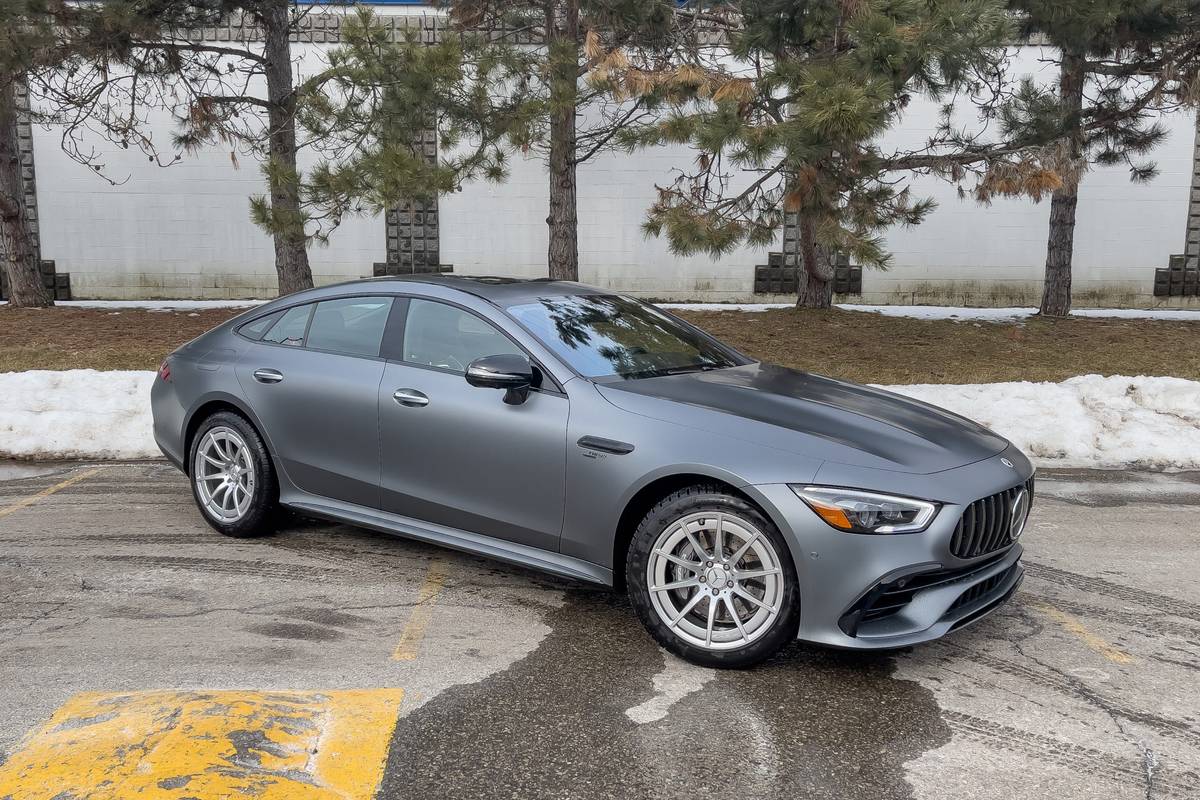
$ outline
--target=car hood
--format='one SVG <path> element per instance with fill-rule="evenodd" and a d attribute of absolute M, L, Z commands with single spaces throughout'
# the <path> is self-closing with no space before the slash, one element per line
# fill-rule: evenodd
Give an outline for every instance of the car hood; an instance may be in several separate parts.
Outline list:
<path fill-rule="evenodd" d="M 1009 446 L 1007 441 L 978 424 L 943 409 L 889 392 L 769 364 L 757 363 L 733 368 L 599 384 L 599 390 L 608 401 L 627 411 L 791 451 L 806 457 L 873 468 L 931 474 L 997 455 Z"/>

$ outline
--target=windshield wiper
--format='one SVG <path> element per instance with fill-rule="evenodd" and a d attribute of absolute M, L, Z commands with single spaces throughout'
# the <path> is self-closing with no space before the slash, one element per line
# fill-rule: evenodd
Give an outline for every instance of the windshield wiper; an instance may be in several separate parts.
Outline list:
<path fill-rule="evenodd" d="M 686 374 L 686 373 L 716 370 L 729 365 L 723 365 L 712 363 L 702 363 L 700 364 L 684 365 L 676 367 L 666 368 L 660 370 L 661 374 L 666 375 Z"/>

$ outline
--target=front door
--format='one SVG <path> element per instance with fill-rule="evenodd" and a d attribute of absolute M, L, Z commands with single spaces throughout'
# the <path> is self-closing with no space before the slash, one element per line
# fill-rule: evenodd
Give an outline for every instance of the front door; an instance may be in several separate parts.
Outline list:
<path fill-rule="evenodd" d="M 387 363 L 379 390 L 379 414 L 382 455 L 382 509 L 413 518 L 557 552 L 562 527 L 568 398 L 550 390 L 533 390 L 522 405 L 505 405 L 502 390 L 471 387 L 464 378 L 467 364 L 479 357 L 509 353 L 525 355 L 519 346 L 488 321 L 470 311 L 451 304 L 415 298 L 410 300 L 399 352 Z"/>

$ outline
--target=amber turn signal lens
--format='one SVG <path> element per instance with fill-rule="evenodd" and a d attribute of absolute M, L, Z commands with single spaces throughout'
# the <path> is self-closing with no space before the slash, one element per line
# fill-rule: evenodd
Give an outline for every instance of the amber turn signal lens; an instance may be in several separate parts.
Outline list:
<path fill-rule="evenodd" d="M 854 526 L 847 517 L 845 513 L 841 508 L 829 506 L 820 505 L 810 502 L 810 507 L 825 521 L 832 526 L 844 530 L 851 530 Z"/>

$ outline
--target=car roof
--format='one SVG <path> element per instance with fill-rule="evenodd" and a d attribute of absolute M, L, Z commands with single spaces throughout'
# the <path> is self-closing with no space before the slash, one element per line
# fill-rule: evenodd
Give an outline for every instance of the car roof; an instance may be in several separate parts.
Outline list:
<path fill-rule="evenodd" d="M 495 276 L 473 276 L 439 274 L 435 275 L 383 276 L 336 284 L 341 288 L 364 284 L 402 291 L 406 285 L 417 284 L 435 285 L 458 290 L 482 298 L 500 307 L 535 301 L 540 298 L 559 296 L 586 295 L 612 295 L 613 291 L 576 282 L 545 279 L 529 279 Z"/>

